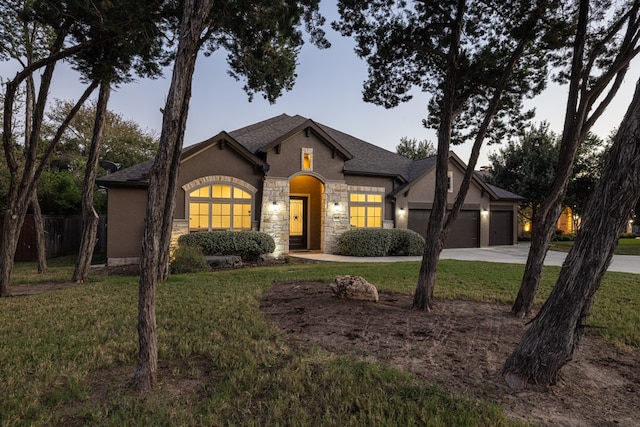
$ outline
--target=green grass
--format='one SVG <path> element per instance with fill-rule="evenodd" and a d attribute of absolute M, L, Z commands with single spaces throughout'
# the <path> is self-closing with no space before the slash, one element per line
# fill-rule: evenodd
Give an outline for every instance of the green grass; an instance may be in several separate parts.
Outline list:
<path fill-rule="evenodd" d="M 326 264 L 288 265 L 173 276 L 158 287 L 157 310 L 161 372 L 159 386 L 151 393 L 139 397 L 125 386 L 134 371 L 137 348 L 136 320 L 137 304 L 137 277 L 93 276 L 90 284 L 37 295 L 0 300 L 0 426 L 41 425 L 307 425 L 352 426 L 369 425 L 424 425 L 439 426 L 514 425 L 496 405 L 451 395 L 430 385 L 415 375 L 315 349 L 302 351 L 264 318 L 259 309 L 259 297 L 275 281 L 296 279 L 330 281 L 338 274 L 360 274 L 383 290 L 409 293 L 414 290 L 419 263 L 397 263 L 389 264 Z M 516 292 L 523 266 L 459 261 L 441 261 L 435 297 L 510 302 Z M 608 328 L 596 330 L 615 345 L 640 347 L 639 319 L 636 308 L 640 305 L 637 274 L 607 273 L 593 309 L 592 323 Z M 37 281 L 46 282 L 70 276 L 72 268 L 64 261 L 51 264 L 51 272 Z M 538 302 L 548 295 L 559 268 L 546 268 Z M 17 264 L 14 283 L 33 281 L 33 264 Z"/>
<path fill-rule="evenodd" d="M 614 253 L 617 255 L 640 255 L 640 239 L 624 238 L 618 240 L 618 244 Z M 574 242 L 570 241 L 555 241 L 550 243 L 550 249 L 564 252 L 568 252 L 573 245 Z"/>

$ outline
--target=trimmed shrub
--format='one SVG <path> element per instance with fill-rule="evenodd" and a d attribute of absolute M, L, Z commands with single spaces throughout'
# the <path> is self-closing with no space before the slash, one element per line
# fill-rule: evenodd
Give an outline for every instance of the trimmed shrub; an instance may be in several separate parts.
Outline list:
<path fill-rule="evenodd" d="M 272 253 L 275 249 L 275 243 L 272 237 L 268 234 L 256 231 L 242 231 L 238 232 L 228 231 L 213 231 L 211 232 L 203 232 L 190 234 L 181 236 L 178 241 L 180 245 L 187 245 L 199 247 L 205 256 L 228 255 L 238 255 L 245 261 L 256 261 L 264 254 Z"/>
<path fill-rule="evenodd" d="M 204 271 L 208 271 L 210 268 L 200 248 L 196 246 L 185 245 L 181 245 L 174 251 L 174 258 L 171 264 L 171 272 L 175 274 L 198 272 Z"/>
<path fill-rule="evenodd" d="M 418 256 L 423 254 L 425 243 L 425 239 L 418 233 L 412 230 L 404 229 L 391 229 L 387 230 L 383 230 L 390 232 L 391 238 L 390 247 L 387 255 L 406 256 Z"/>
<path fill-rule="evenodd" d="M 395 255 L 420 255 L 424 247 L 424 238 L 417 233 L 410 230 L 398 229 L 373 229 L 361 228 L 347 231 L 339 236 L 336 245 L 336 252 L 343 255 L 352 256 L 369 257 Z"/>

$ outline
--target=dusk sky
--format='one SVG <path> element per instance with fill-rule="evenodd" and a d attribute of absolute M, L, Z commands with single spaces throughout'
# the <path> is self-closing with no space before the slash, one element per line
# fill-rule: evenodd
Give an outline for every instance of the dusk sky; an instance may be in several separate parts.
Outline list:
<path fill-rule="evenodd" d="M 425 117 L 428 94 L 415 91 L 412 101 L 390 110 L 362 101 L 362 84 L 367 75 L 366 63 L 353 53 L 354 42 L 331 30 L 328 23 L 338 17 L 335 2 L 324 0 L 321 11 L 327 18 L 327 37 L 332 44 L 330 49 L 320 50 L 309 43 L 305 44 L 299 57 L 298 76 L 293 90 L 285 94 L 272 106 L 258 94 L 251 103 L 242 89 L 243 84 L 228 76 L 224 52 L 218 52 L 210 57 L 201 56 L 197 62 L 184 146 L 199 142 L 223 130 L 230 131 L 284 113 L 291 115 L 299 114 L 394 152 L 401 137 L 436 140 L 435 131 L 421 127 L 421 121 Z M 160 132 L 162 116 L 160 112 L 168 90 L 171 70 L 167 69 L 164 77 L 156 80 L 142 80 L 119 87 L 112 94 L 109 108 L 126 118 L 136 121 L 143 127 Z M 636 82 L 640 75 L 640 62 L 637 58 L 632 64 L 624 83 L 614 101 L 592 130 L 600 136 L 607 137 L 619 124 L 631 100 Z M 535 122 L 548 121 L 554 131 L 559 132 L 562 127 L 566 97 L 566 86 L 551 86 L 545 93 L 526 104 L 537 109 Z M 78 75 L 67 67 L 59 67 L 54 78 L 53 97 L 63 99 L 76 99 L 83 89 L 78 82 Z M 14 64 L 0 63 L 0 75 L 4 79 L 12 77 L 17 69 Z M 477 167 L 488 164 L 487 153 L 497 151 L 497 146 L 484 146 Z M 452 148 L 466 162 L 469 157 L 470 143 Z"/>

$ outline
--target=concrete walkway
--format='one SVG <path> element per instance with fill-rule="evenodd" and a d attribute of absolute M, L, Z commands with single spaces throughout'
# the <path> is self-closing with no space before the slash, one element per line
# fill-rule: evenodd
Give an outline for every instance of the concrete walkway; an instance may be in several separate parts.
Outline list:
<path fill-rule="evenodd" d="M 529 247 L 529 243 L 522 243 L 512 246 L 496 246 L 481 248 L 444 249 L 439 259 L 447 259 L 503 263 L 526 264 Z M 379 262 L 395 262 L 420 261 L 422 257 L 416 256 L 404 257 L 400 256 L 392 257 L 358 257 L 306 252 L 292 252 L 290 256 L 318 261 L 331 262 L 351 262 L 356 263 Z M 640 256 L 620 255 L 615 255 L 608 271 L 624 272 L 640 274 Z M 544 264 L 554 266 L 561 266 L 567 254 L 563 252 L 548 251 Z"/>

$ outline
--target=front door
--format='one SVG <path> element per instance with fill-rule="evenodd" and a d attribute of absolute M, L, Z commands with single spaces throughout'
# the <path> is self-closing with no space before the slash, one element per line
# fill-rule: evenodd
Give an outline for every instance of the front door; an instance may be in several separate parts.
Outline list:
<path fill-rule="evenodd" d="M 290 196 L 290 218 L 289 241 L 289 246 L 290 250 L 301 250 L 308 249 L 307 238 L 307 221 L 308 201 L 308 197 L 298 196 Z"/>

